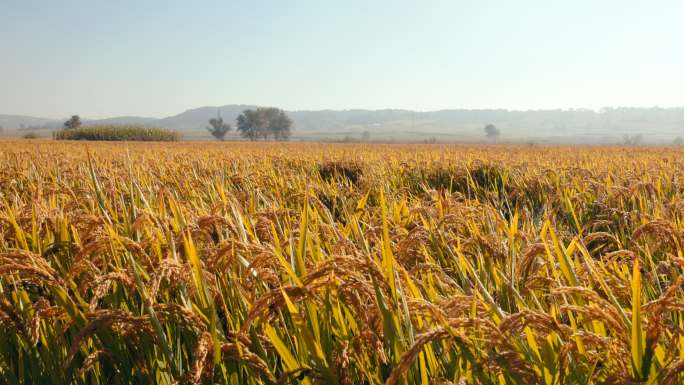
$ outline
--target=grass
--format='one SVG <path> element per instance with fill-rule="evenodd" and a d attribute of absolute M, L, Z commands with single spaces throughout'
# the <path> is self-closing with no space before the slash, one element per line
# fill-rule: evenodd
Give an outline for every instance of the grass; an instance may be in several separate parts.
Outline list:
<path fill-rule="evenodd" d="M 86 126 L 70 129 L 64 129 L 57 131 L 53 134 L 54 139 L 61 140 L 77 140 L 100 141 L 177 141 L 181 139 L 181 135 L 176 131 L 165 129 L 131 125 L 98 125 L 94 126 Z"/>
<path fill-rule="evenodd" d="M 0 141 L 0 384 L 127 384 L 131 383 L 252 384 L 674 384 L 684 382 L 684 303 L 682 289 L 684 225 L 684 152 L 672 149 L 481 146 L 344 145 L 244 143 L 132 143 L 128 144 Z"/>

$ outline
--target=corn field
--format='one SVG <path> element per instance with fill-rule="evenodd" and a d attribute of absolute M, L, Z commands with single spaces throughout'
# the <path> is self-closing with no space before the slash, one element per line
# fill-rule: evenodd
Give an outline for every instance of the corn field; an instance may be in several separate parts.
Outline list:
<path fill-rule="evenodd" d="M 366 145 L 211 143 L 129 143 L 125 144 L 3 141 L 0 150 L 0 384 L 402 384 L 675 384 L 684 382 L 684 277 L 684 152 L 676 149 L 518 146 Z"/>

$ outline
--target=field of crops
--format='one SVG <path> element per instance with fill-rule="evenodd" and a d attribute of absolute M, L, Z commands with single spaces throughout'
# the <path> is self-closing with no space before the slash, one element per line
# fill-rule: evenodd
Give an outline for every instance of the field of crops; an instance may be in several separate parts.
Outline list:
<path fill-rule="evenodd" d="M 491 384 L 675 384 L 684 382 L 684 277 L 684 151 L 672 149 L 406 145 L 360 145 L 213 143 L 128 144 L 0 141 L 0 383 L 5 384 Z"/>
<path fill-rule="evenodd" d="M 59 130 L 53 133 L 53 138 L 57 140 L 76 140 L 99 141 L 179 141 L 182 135 L 177 131 L 160 128 L 149 127 L 137 125 L 102 125 L 84 126 Z"/>

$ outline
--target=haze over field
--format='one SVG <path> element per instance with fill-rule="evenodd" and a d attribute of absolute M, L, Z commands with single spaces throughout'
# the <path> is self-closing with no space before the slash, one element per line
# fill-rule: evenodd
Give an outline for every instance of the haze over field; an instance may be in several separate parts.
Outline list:
<path fill-rule="evenodd" d="M 587 110 L 548 110 L 526 111 L 490 110 L 446 110 L 427 112 L 403 110 L 349 110 L 287 111 L 294 122 L 293 139 L 318 140 L 360 140 L 364 132 L 369 132 L 371 141 L 422 141 L 433 137 L 440 142 L 468 142 L 484 140 L 483 126 L 490 123 L 495 124 L 501 132 L 500 140 L 516 142 L 559 143 L 596 143 L 607 144 L 622 143 L 625 135 L 642 135 L 644 144 L 671 144 L 674 138 L 684 134 L 684 108 L 607 108 L 599 111 Z M 186 139 L 206 139 L 211 138 L 205 128 L 209 119 L 220 115 L 231 125 L 242 111 L 256 106 L 238 105 L 228 105 L 196 108 L 164 118 L 120 117 L 84 121 L 84 125 L 107 124 L 138 124 L 175 129 L 183 133 Z M 30 132 L 47 133 L 62 126 L 64 120 L 5 115 L 0 115 L 0 125 L 6 128 L 6 134 Z M 238 136 L 235 132 L 228 135 Z"/>

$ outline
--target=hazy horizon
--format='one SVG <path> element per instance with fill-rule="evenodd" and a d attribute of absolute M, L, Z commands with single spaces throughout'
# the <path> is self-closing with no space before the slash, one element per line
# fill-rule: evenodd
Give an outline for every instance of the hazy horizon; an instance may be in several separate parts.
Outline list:
<path fill-rule="evenodd" d="M 398 108 L 391 108 L 393 107 L 370 109 L 370 108 L 348 108 L 298 109 L 283 109 L 288 112 L 318 112 L 333 111 L 337 112 L 360 111 L 378 112 L 387 111 L 402 111 L 420 113 L 432 113 L 448 111 L 502 111 L 516 113 L 555 112 L 553 111 L 568 112 L 589 112 L 600 114 L 609 109 L 618 110 L 626 109 L 643 110 L 671 110 L 684 109 L 684 104 L 680 106 L 671 106 L 667 107 L 657 106 L 606 106 L 594 109 L 578 107 L 558 108 L 522 109 L 490 108 L 461 108 L 457 107 L 451 108 L 419 110 L 420 109 Z M 174 112 L 168 115 L 158 116 L 125 114 L 119 115 L 111 115 L 94 117 L 78 114 L 81 119 L 98 121 L 116 118 L 128 118 L 163 119 L 171 117 L 195 110 L 216 108 L 218 113 L 220 113 L 220 109 L 235 106 L 255 106 L 272 107 L 264 104 L 256 104 L 236 103 L 231 104 L 195 106 Z M 67 119 L 74 114 L 65 114 L 61 116 L 30 115 L 13 113 L 10 111 L 0 111 L 0 116 L 14 116 L 30 118 L 43 118 L 53 120 L 58 120 Z"/>
<path fill-rule="evenodd" d="M 0 24 L 0 51 L 5 54 L 0 66 L 0 113 L 60 119 L 74 113 L 93 119 L 123 116 L 165 117 L 196 107 L 238 104 L 277 106 L 289 110 L 403 109 L 417 111 L 452 109 L 505 109 L 509 110 L 588 109 L 616 106 L 643 108 L 683 106 L 679 92 L 684 86 L 684 54 L 675 48 L 684 29 L 679 20 L 684 4 L 673 1 L 656 1 L 645 4 L 634 1 L 574 2 L 562 5 L 532 0 L 522 7 L 502 1 L 467 3 L 436 1 L 427 6 L 407 1 L 323 3 L 310 1 L 287 5 L 270 0 L 243 4 L 217 2 L 187 3 L 178 1 L 116 2 L 67 1 L 63 2 L 22 1 L 4 4 Z"/>

